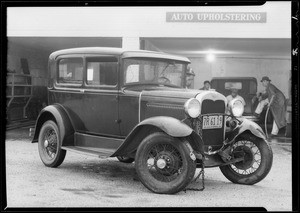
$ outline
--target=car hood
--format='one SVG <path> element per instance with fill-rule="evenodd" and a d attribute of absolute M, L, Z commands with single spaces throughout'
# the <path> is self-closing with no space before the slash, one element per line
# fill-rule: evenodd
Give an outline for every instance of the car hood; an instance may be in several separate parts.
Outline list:
<path fill-rule="evenodd" d="M 192 89 L 172 88 L 167 88 L 161 89 L 153 88 L 150 90 L 143 90 L 141 94 L 142 99 L 148 99 L 148 98 L 162 101 L 164 102 L 168 100 L 184 100 L 184 101 L 191 98 L 195 98 L 199 100 L 200 104 L 204 99 L 209 99 L 214 101 L 217 100 L 222 100 L 225 102 L 227 101 L 225 97 L 225 96 L 214 90 L 200 90 Z"/>
<path fill-rule="evenodd" d="M 184 89 L 171 88 L 165 89 L 161 89 L 162 88 L 158 89 L 148 90 L 143 90 L 142 93 L 142 97 L 148 96 L 149 97 L 155 97 L 164 98 L 162 97 L 168 98 L 172 98 L 187 99 L 196 97 L 201 92 L 200 90 Z"/>
<path fill-rule="evenodd" d="M 188 89 L 169 88 L 167 89 L 163 89 L 155 90 L 157 89 L 145 90 L 141 91 L 139 100 L 140 112 L 140 121 L 147 118 L 155 116 L 167 116 L 174 117 L 181 120 L 185 118 L 184 105 L 187 100 L 191 98 L 197 98 L 202 106 L 203 101 L 207 99 L 214 102 L 217 100 L 221 100 L 223 104 L 222 105 L 226 102 L 226 98 L 218 92 L 212 91 L 208 91 Z"/>

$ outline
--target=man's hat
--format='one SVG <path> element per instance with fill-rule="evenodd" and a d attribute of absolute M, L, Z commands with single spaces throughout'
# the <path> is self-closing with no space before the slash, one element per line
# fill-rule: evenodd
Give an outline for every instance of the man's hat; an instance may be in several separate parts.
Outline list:
<path fill-rule="evenodd" d="M 270 82 L 271 80 L 270 81 L 269 77 L 265 76 L 263 77 L 262 78 L 261 82 L 263 82 L 265 80 Z"/>
<path fill-rule="evenodd" d="M 191 75 L 195 76 L 195 74 L 191 68 L 188 68 L 186 74 L 187 75 Z"/>

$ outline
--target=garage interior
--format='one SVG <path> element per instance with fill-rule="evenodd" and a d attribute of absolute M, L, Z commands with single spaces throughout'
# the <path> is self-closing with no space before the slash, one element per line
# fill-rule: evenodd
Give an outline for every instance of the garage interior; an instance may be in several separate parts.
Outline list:
<path fill-rule="evenodd" d="M 22 125 L 33 124 L 42 108 L 47 105 L 47 70 L 48 58 L 51 53 L 57 50 L 61 49 L 79 47 L 98 46 L 117 47 L 121 47 L 122 39 L 117 37 L 115 38 L 86 38 L 74 37 L 70 38 L 64 37 L 8 37 L 7 71 L 7 87 L 6 91 L 7 99 L 7 106 L 6 115 L 8 128 Z"/>
<path fill-rule="evenodd" d="M 196 75 L 193 85 L 194 89 L 202 88 L 204 80 L 210 80 L 214 77 L 228 76 L 237 77 L 255 77 L 258 82 L 258 92 L 262 89 L 260 82 L 261 77 L 266 75 L 270 77 L 272 81 L 285 95 L 287 99 L 290 99 L 291 58 L 290 54 L 291 46 L 291 39 L 279 38 L 262 39 L 256 38 L 174 38 L 140 37 L 140 49 L 165 52 L 185 56 L 191 60 L 191 67 Z M 122 47 L 122 37 L 12 37 L 8 37 L 7 90 L 7 116 L 8 126 L 35 120 L 39 112 L 47 103 L 47 61 L 50 54 L 54 51 L 61 49 L 79 47 L 90 47 L 94 46 L 105 47 Z M 13 91 L 12 86 L 12 78 L 18 84 Z M 208 60 L 207 55 L 213 55 L 214 59 Z"/>

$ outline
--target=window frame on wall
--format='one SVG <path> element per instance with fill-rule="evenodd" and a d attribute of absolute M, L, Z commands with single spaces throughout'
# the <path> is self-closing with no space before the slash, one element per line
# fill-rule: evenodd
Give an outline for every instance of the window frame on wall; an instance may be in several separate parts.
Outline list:
<path fill-rule="evenodd" d="M 85 66 L 84 73 L 85 77 L 84 82 L 84 87 L 86 88 L 95 89 L 99 88 L 108 89 L 115 89 L 118 87 L 119 77 L 119 57 L 112 55 L 86 55 L 85 58 Z M 112 69 L 115 69 L 115 73 L 113 74 L 112 79 L 114 79 L 114 84 L 101 84 L 102 83 L 101 68 L 101 64 L 106 62 L 110 64 L 115 63 L 115 67 L 112 67 Z M 89 63 L 100 63 L 99 78 L 100 76 L 99 83 L 99 84 L 92 84 L 88 82 L 89 78 Z M 103 71 L 106 72 L 108 71 Z M 93 75 L 94 77 L 94 72 Z"/>
<path fill-rule="evenodd" d="M 57 58 L 56 65 L 56 85 L 60 87 L 66 87 L 81 88 L 83 84 L 84 80 L 84 74 L 85 66 L 84 57 L 79 55 L 70 55 L 66 56 L 61 56 Z M 81 78 L 78 83 L 72 82 L 67 82 L 69 81 L 63 82 L 62 82 L 58 79 L 60 79 L 60 62 L 63 60 L 74 60 L 72 59 L 77 59 L 81 60 L 82 66 L 81 74 Z"/>

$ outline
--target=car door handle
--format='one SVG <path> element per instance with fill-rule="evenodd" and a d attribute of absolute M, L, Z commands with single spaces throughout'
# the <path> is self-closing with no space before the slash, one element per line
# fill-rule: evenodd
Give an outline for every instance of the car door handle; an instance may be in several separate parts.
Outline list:
<path fill-rule="evenodd" d="M 120 122 L 121 124 L 121 119 L 118 119 L 114 121 L 119 124 Z"/>

